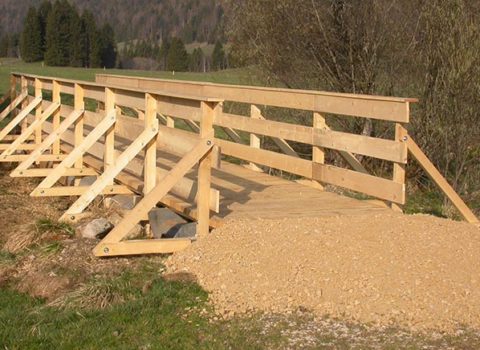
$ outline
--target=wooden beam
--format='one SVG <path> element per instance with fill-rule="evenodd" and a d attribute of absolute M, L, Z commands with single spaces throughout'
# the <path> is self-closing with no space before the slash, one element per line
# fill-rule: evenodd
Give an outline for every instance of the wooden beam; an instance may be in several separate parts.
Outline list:
<path fill-rule="evenodd" d="M 28 169 L 20 171 L 10 175 L 12 177 L 27 177 L 31 178 L 40 177 L 45 177 L 49 175 L 53 168 L 34 168 L 32 169 Z M 65 176 L 96 176 L 99 174 L 95 170 L 88 168 L 79 168 L 81 169 L 74 168 L 70 168 L 66 170 Z"/>
<path fill-rule="evenodd" d="M 259 136 L 258 135 L 251 132 L 250 135 L 250 147 L 253 148 L 257 149 L 261 149 L 261 141 Z M 259 108 L 254 105 L 251 105 L 250 114 L 250 119 L 253 120 L 260 120 L 261 112 Z M 262 172 L 263 171 L 256 163 L 250 162 L 249 164 L 249 168 L 254 171 Z M 229 124 L 232 125 L 236 125 L 234 124 Z"/>
<path fill-rule="evenodd" d="M 21 163 L 18 166 L 11 174 L 12 177 L 17 177 L 15 176 L 20 175 L 19 172 L 27 169 L 35 163 L 41 155 L 53 145 L 57 138 L 60 138 L 63 133 L 79 118 L 83 115 L 84 111 L 76 111 L 74 110 L 63 120 L 57 130 L 50 132 L 48 136 L 44 140 L 41 145 L 35 148 L 33 152 Z"/>
<path fill-rule="evenodd" d="M 408 137 L 407 142 L 408 149 L 411 154 L 418 162 L 428 175 L 437 185 L 457 209 L 467 222 L 472 223 L 478 223 L 479 221 L 475 215 L 437 169 L 411 137 Z"/>
<path fill-rule="evenodd" d="M 146 143 L 144 161 L 144 186 L 143 190 L 144 196 L 156 186 L 156 175 L 157 171 L 156 162 L 157 158 L 156 145 L 156 137 L 158 134 L 159 125 L 157 117 L 157 99 L 150 94 L 145 94 L 145 114 L 144 116 L 145 130 L 156 129 L 155 135 Z"/>
<path fill-rule="evenodd" d="M 317 146 L 313 146 L 312 149 L 312 161 L 315 163 L 325 164 L 325 150 Z M 320 129 L 325 129 L 326 127 L 326 122 L 324 117 L 319 113 L 315 112 L 313 115 L 313 128 Z M 319 182 L 314 180 L 312 181 L 314 185 L 314 186 L 320 189 L 324 189 L 323 185 Z"/>
<path fill-rule="evenodd" d="M 84 93 L 85 94 L 83 87 L 79 84 L 75 84 L 74 89 L 74 109 L 78 111 L 85 111 Z M 77 146 L 81 144 L 83 140 L 84 136 L 84 112 L 75 120 L 75 145 Z M 83 168 L 83 158 L 82 156 L 77 159 L 75 166 L 77 168 Z"/>
<path fill-rule="evenodd" d="M 42 155 L 37 158 L 38 161 L 47 162 L 59 162 L 66 158 L 67 156 L 68 155 L 60 154 L 55 155 L 51 154 L 46 154 L 48 155 Z M 12 155 L 0 158 L 0 162 L 22 162 L 27 159 L 31 155 Z"/>
<path fill-rule="evenodd" d="M 176 182 L 186 174 L 213 146 L 213 139 L 200 140 L 198 145 L 193 148 L 189 153 L 180 160 L 177 164 L 159 183 L 156 187 L 145 196 L 132 210 L 127 213 L 123 219 L 93 250 L 95 255 L 98 256 L 109 253 L 109 244 L 120 242 L 134 227 L 138 223 L 139 219 L 145 217 L 152 208 L 156 206 L 159 201 L 166 195 Z"/>
<path fill-rule="evenodd" d="M 52 90 L 52 102 L 55 103 L 61 104 L 61 87 L 59 82 L 55 80 L 53 80 L 52 85 L 53 83 Z M 60 124 L 61 111 L 59 110 L 54 114 L 53 119 L 53 123 L 52 121 L 54 131 L 57 130 Z M 54 142 L 52 146 L 52 154 L 60 154 L 60 140 L 59 138 L 54 141 Z"/>
<path fill-rule="evenodd" d="M 404 185 L 404 192 L 405 190 L 405 184 L 406 176 L 405 163 L 394 163 L 393 174 L 393 181 Z M 405 127 L 399 123 L 395 123 L 395 141 L 403 143 L 405 149 L 405 153 L 408 153 L 407 144 L 406 142 L 408 138 L 408 133 Z M 399 212 L 404 212 L 401 206 L 395 203 L 391 203 L 390 205 L 393 210 Z"/>
<path fill-rule="evenodd" d="M 104 152 L 104 169 L 107 170 L 113 166 L 115 158 L 115 128 L 113 124 L 105 133 Z M 116 109 L 116 96 L 113 90 L 109 88 L 105 88 L 105 110 L 109 113 L 115 113 L 115 118 L 118 113 Z M 113 185 L 113 180 L 109 183 Z"/>
<path fill-rule="evenodd" d="M 81 196 L 88 192 L 90 186 L 63 186 L 59 187 L 43 188 L 33 193 L 32 196 L 37 197 L 48 197 L 71 196 Z M 102 188 L 101 194 L 107 195 L 122 194 L 130 194 L 134 193 L 126 186 L 122 185 L 110 185 Z M 69 219 L 73 221 L 72 217 L 75 217 L 79 214 L 73 216 L 73 215 L 67 218 L 65 214 L 59 219 L 62 221 Z"/>
<path fill-rule="evenodd" d="M 146 239 L 144 240 L 132 240 L 115 243 L 110 243 L 101 249 L 95 249 L 94 252 L 97 257 L 118 256 L 136 255 L 145 254 L 168 254 L 178 252 L 185 249 L 192 244 L 190 239 Z"/>
<path fill-rule="evenodd" d="M 37 126 L 38 125 L 35 130 L 35 144 L 39 145 L 42 141 L 42 123 L 38 121 Z M 39 79 L 35 79 L 35 97 L 40 98 L 42 98 L 42 83 Z M 36 109 L 35 112 L 35 117 L 36 121 L 42 120 L 42 104 L 39 104 Z M 58 106 L 60 105 L 59 103 Z"/>
<path fill-rule="evenodd" d="M 19 145 L 17 149 L 20 151 L 30 151 L 34 150 L 37 146 L 36 144 L 21 144 L 23 145 Z M 1 143 L 0 146 L 0 151 L 2 151 L 8 149 L 10 146 L 10 144 L 6 143 Z M 12 136 L 14 135 L 8 135 L 1 141 L 6 141 L 6 139 L 8 136 Z M 14 136 L 19 136 L 20 135 L 16 135 Z"/>
<path fill-rule="evenodd" d="M 212 150 L 210 148 L 200 160 L 198 171 L 197 207 L 198 217 L 196 235 L 203 236 L 209 233 L 209 228 L 210 210 L 209 206 L 210 198 L 211 179 L 212 157 Z M 200 127 L 200 136 L 204 139 L 210 138 L 209 143 L 213 149 L 213 139 L 214 135 L 213 122 L 216 116 L 220 111 L 220 105 L 217 103 L 201 102 L 202 116 Z"/>

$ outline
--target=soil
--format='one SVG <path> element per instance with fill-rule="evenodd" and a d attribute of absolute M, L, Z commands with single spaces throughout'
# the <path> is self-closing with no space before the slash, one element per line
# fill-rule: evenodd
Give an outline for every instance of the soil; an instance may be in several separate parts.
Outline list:
<path fill-rule="evenodd" d="M 438 329 L 447 331 L 455 329 L 461 325 L 480 329 L 480 229 L 474 225 L 423 215 L 408 216 L 392 212 L 386 215 L 319 218 L 315 219 L 286 219 L 282 221 L 259 220 L 255 221 L 231 221 L 187 249 L 170 257 L 167 261 L 167 271 L 193 273 L 202 286 L 211 293 L 211 299 L 217 311 L 228 316 L 256 311 L 282 313 L 297 310 L 311 310 L 315 315 L 335 317 L 382 326 L 396 324 L 416 330 Z"/>

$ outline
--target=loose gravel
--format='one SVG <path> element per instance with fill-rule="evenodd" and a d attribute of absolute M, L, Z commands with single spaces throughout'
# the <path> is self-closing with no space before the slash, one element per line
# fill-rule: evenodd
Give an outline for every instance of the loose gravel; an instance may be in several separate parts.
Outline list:
<path fill-rule="evenodd" d="M 211 293 L 211 299 L 218 313 L 228 316 L 250 312 L 283 313 L 298 310 L 308 310 L 319 316 L 327 316 L 382 326 L 397 325 L 416 330 L 438 329 L 446 331 L 455 330 L 461 325 L 480 329 L 480 229 L 474 225 L 422 215 L 408 216 L 391 212 L 387 214 L 331 217 L 327 218 L 242 221 L 231 221 L 194 244 L 189 249 L 171 256 L 167 261 L 168 272 L 187 272 L 196 275 L 199 283 Z"/>

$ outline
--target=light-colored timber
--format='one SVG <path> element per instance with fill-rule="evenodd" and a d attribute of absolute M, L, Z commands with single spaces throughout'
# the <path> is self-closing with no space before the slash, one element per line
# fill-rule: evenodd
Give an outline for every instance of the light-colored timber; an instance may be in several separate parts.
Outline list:
<path fill-rule="evenodd" d="M 31 196 L 75 196 L 79 197 L 60 219 L 67 221 L 76 221 L 84 217 L 89 205 L 95 198 L 118 194 L 137 194 L 143 198 L 99 244 L 94 250 L 95 256 L 110 256 L 176 252 L 190 245 L 191 239 L 148 239 L 131 241 L 126 238 L 133 227 L 148 220 L 148 212 L 157 205 L 164 205 L 197 222 L 197 240 L 208 234 L 210 227 L 217 227 L 229 219 L 281 219 L 287 217 L 314 217 L 382 213 L 391 210 L 384 202 L 390 203 L 393 210 L 400 210 L 406 199 L 405 187 L 407 155 L 409 150 L 469 222 L 478 222 L 474 215 L 410 138 L 406 129 L 409 118 L 409 104 L 416 101 L 409 99 L 282 89 L 248 87 L 99 75 L 96 83 L 65 79 L 13 73 L 9 95 L 12 102 L 0 115 L 12 115 L 12 119 L 0 132 L 1 161 L 21 162 L 10 176 L 43 178 Z M 332 129 L 326 122 L 326 113 L 383 120 L 392 127 L 393 139 L 373 137 Z M 269 107 L 311 111 L 312 121 L 303 125 L 268 119 L 273 110 Z M 392 163 L 391 172 L 380 176 L 368 172 L 360 160 L 366 156 Z M 223 112 L 223 101 L 250 104 L 250 114 L 242 115 Z M 373 198 L 360 200 L 325 191 L 326 184 L 341 187 Z M 345 159 L 348 169 L 333 163 L 327 150 L 338 154 Z M 79 179 L 85 176 L 96 176 L 97 180 L 90 186 L 79 186 Z M 64 176 L 74 177 L 73 186 L 53 186 Z M 85 98 L 96 100 L 96 112 L 85 110 Z M 73 95 L 73 107 L 61 103 L 61 94 Z M 128 108 L 136 111 L 138 119 L 121 114 Z M 43 91 L 52 91 L 52 102 L 43 100 Z M 50 159 L 52 167 L 38 168 L 39 163 Z M 149 237 L 149 226 L 145 223 L 145 232 Z M 269 137 L 274 143 L 260 142 Z M 308 155 L 301 143 L 312 152 Z M 191 131 L 178 128 L 186 125 Z M 20 128 L 20 135 L 11 134 Z M 30 154 L 15 154 L 18 150 Z M 237 164 L 226 161 L 236 159 Z"/>

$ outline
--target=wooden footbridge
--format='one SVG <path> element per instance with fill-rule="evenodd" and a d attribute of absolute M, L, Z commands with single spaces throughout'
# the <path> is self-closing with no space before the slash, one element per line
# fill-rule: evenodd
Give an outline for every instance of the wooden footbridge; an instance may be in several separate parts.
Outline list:
<path fill-rule="evenodd" d="M 10 105 L 0 113 L 0 161 L 18 163 L 11 177 L 39 177 L 41 181 L 31 196 L 76 196 L 76 200 L 60 219 L 68 222 L 81 219 L 94 199 L 119 194 L 139 194 L 143 198 L 94 249 L 95 256 L 108 256 L 176 252 L 191 244 L 191 239 L 125 239 L 136 223 L 146 223 L 150 209 L 162 204 L 197 222 L 197 237 L 207 234 L 210 228 L 218 226 L 227 218 L 257 218 L 312 217 L 379 212 L 393 209 L 400 210 L 405 201 L 405 167 L 409 151 L 470 223 L 479 221 L 448 184 L 407 133 L 411 99 L 188 82 L 106 75 L 97 75 L 95 83 L 15 73 L 11 74 Z M 326 122 L 325 115 L 376 119 L 392 125 L 392 139 L 379 138 L 332 130 Z M 311 125 L 305 125 L 269 120 L 269 114 L 279 110 L 310 112 Z M 387 177 L 368 174 L 359 157 L 372 157 L 392 164 L 392 173 Z M 326 183 L 363 194 L 377 200 L 359 200 L 322 190 Z M 349 168 L 326 163 L 325 150 L 335 150 Z M 242 107 L 246 114 L 227 113 L 225 105 L 233 102 Z M 80 177 L 96 176 L 96 180 L 91 186 L 80 186 Z M 300 145 L 311 147 L 310 159 L 299 151 Z M 262 149 L 262 140 L 268 138 L 273 141 L 270 149 Z M 75 178 L 71 186 L 60 185 L 65 177 Z"/>

